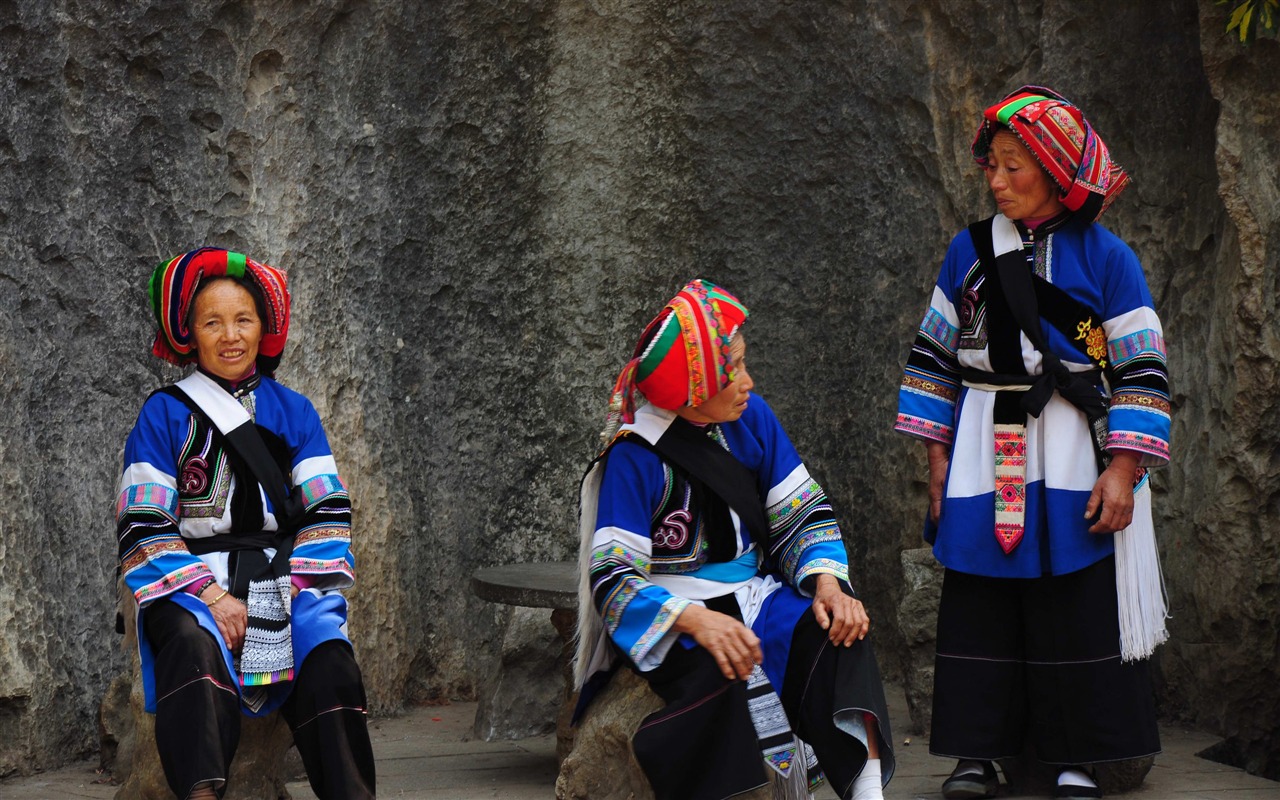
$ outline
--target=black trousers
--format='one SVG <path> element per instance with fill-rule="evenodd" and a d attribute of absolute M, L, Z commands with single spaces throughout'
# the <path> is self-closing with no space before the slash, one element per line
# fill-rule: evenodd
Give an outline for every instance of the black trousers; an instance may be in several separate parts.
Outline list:
<path fill-rule="evenodd" d="M 225 791 L 231 762 L 239 742 L 241 707 L 234 679 L 228 674 L 220 645 L 187 610 L 167 600 L 158 600 L 143 611 L 143 624 L 155 654 L 156 708 L 156 742 L 167 782 L 178 798 L 185 798 L 200 783 L 213 782 L 220 798 Z M 314 792 L 321 800 L 375 797 L 375 765 L 366 722 L 366 699 L 361 674 L 349 644 L 334 640 L 315 647 L 298 670 L 291 693 L 280 710 L 291 730 Z"/>
<path fill-rule="evenodd" d="M 1019 756 L 1029 741 L 1041 762 L 1072 765 L 1138 758 L 1160 751 L 1148 662 L 1121 663 L 1113 556 L 1074 573 L 1033 579 L 998 579 L 946 570 L 939 611 L 930 751 L 935 755 L 982 760 Z"/>
<path fill-rule="evenodd" d="M 641 674 L 667 705 L 644 720 L 633 739 L 633 750 L 654 791 L 656 800 L 721 800 L 765 784 L 765 767 L 748 707 L 745 681 L 726 679 L 709 653 L 702 647 L 687 649 L 677 642 L 657 669 Z M 837 718 L 871 713 L 878 722 L 878 744 L 884 781 L 893 773 L 892 739 L 879 670 L 870 642 L 864 639 L 848 648 L 832 646 L 809 610 L 801 618 L 794 633 L 783 687 L 776 687 L 793 731 L 813 748 L 823 771 L 840 797 L 850 797 L 853 782 L 867 762 L 867 749 L 859 739 L 837 726 Z M 793 768 L 804 769 L 799 759 Z"/>

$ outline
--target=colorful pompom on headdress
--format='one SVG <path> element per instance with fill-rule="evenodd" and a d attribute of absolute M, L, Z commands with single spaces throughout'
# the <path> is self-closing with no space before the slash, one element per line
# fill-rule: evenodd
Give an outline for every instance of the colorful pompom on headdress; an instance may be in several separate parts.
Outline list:
<path fill-rule="evenodd" d="M 201 247 L 158 264 L 148 283 L 148 294 L 159 329 L 152 347 L 152 354 L 178 366 L 196 362 L 195 339 L 188 325 L 192 300 L 202 278 L 224 276 L 249 279 L 259 288 L 265 304 L 265 316 L 257 363 L 259 369 L 267 375 L 273 374 L 279 363 L 287 338 L 290 314 L 290 303 L 285 272 L 254 261 L 244 255 L 213 247 Z"/>
<path fill-rule="evenodd" d="M 1090 222 L 1099 218 L 1129 182 L 1129 176 L 1111 157 L 1107 146 L 1085 118 L 1080 109 L 1050 89 L 1027 85 L 986 109 L 972 146 L 972 155 L 978 163 L 986 168 L 992 139 L 1002 126 L 1012 131 L 1037 160 L 1058 187 L 1060 200 L 1068 209 Z"/>

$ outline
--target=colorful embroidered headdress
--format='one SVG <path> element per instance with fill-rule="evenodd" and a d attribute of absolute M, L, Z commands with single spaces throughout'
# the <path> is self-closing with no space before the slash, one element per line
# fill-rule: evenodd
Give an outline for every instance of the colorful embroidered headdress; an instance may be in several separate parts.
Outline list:
<path fill-rule="evenodd" d="M 1063 204 L 1082 218 L 1091 221 L 1098 219 L 1129 182 L 1129 176 L 1111 158 L 1108 148 L 1077 107 L 1050 89 L 1034 86 L 1024 86 L 998 103 L 986 109 L 972 146 L 973 157 L 982 166 L 988 166 L 988 155 L 993 136 L 1004 127 L 1012 131 L 1037 160 L 1058 187 Z"/>
<path fill-rule="evenodd" d="M 635 414 L 635 391 L 639 391 L 647 401 L 661 408 L 673 410 L 684 406 L 697 407 L 730 383 L 735 377 L 730 351 L 731 340 L 748 315 L 746 307 L 730 293 L 707 281 L 695 279 L 683 288 L 646 327 L 630 360 L 617 378 L 611 398 L 608 430 L 616 428 L 617 423 L 631 423 Z"/>
<path fill-rule="evenodd" d="M 217 276 L 247 278 L 260 289 L 265 305 L 264 331 L 259 346 L 257 366 L 264 373 L 271 376 L 279 363 L 287 338 L 290 314 L 290 303 L 285 272 L 254 261 L 244 255 L 213 247 L 201 247 L 158 264 L 148 283 L 148 294 L 159 329 L 152 347 L 153 354 L 173 364 L 184 365 L 196 361 L 195 339 L 188 327 L 190 304 L 202 278 Z"/>

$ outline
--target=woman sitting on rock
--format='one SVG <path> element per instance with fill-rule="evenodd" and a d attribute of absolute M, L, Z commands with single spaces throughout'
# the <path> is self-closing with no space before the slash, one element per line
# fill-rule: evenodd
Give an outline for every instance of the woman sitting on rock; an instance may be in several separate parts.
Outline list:
<path fill-rule="evenodd" d="M 167 782 L 178 798 L 222 797 L 239 737 L 241 714 L 258 717 L 279 709 L 289 725 L 316 795 L 325 799 L 374 798 L 374 762 L 366 725 L 366 700 L 361 674 L 346 636 L 346 602 L 340 592 L 354 583 L 350 550 L 350 504 L 317 413 L 309 400 L 272 379 L 289 331 L 289 297 L 283 272 L 224 249 L 200 248 L 158 265 L 148 289 L 159 328 L 152 353 L 175 364 L 198 364 L 188 377 L 149 396 L 126 443 L 118 506 L 118 547 L 124 580 L 138 602 L 138 635 L 147 710 L 156 715 L 156 742 Z"/>
<path fill-rule="evenodd" d="M 633 739 L 634 752 L 658 799 L 724 799 L 766 784 L 766 768 L 775 771 L 788 797 L 805 797 L 825 772 L 842 798 L 878 798 L 894 767 L 879 671 L 867 637 L 870 619 L 850 588 L 844 543 L 825 493 L 807 471 L 769 406 L 756 394 L 745 364 L 746 343 L 740 330 L 748 311 L 731 293 L 698 279 L 683 288 L 647 327 L 614 388 L 604 453 L 596 459 L 583 482 L 579 651 L 575 668 L 585 707 L 620 655 L 667 704 L 646 718 Z M 636 407 L 636 391 L 648 402 Z"/>

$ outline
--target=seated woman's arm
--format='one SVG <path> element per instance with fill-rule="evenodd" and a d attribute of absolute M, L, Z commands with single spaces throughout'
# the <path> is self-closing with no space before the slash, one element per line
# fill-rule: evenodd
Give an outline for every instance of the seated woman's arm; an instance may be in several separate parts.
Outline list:
<path fill-rule="evenodd" d="M 616 445 L 605 465 L 601 486 L 591 565 L 593 597 L 610 636 L 640 670 L 647 671 L 658 667 L 681 634 L 688 634 L 713 657 L 727 679 L 746 679 L 763 657 L 758 637 L 739 620 L 674 595 L 649 580 L 649 566 L 652 555 L 651 525 L 654 511 L 660 504 L 665 488 L 663 466 L 656 455 L 644 448 L 624 442 Z"/>
<path fill-rule="evenodd" d="M 752 630 L 731 616 L 711 610 L 697 604 L 689 603 L 676 619 L 674 630 L 688 634 L 710 653 L 726 678 L 745 680 L 750 677 L 754 665 L 763 663 L 763 653 L 759 639 Z"/>
<path fill-rule="evenodd" d="M 299 439 L 293 448 L 292 480 L 302 494 L 305 511 L 296 536 L 290 564 L 294 587 L 298 589 L 313 588 L 324 590 L 345 589 L 354 584 L 354 559 L 350 551 L 351 521 L 350 495 L 340 477 L 319 416 L 310 402 L 303 399 L 296 423 Z"/>
<path fill-rule="evenodd" d="M 658 667 L 680 632 L 675 627 L 677 620 L 690 604 L 689 600 L 674 595 L 649 580 L 652 554 L 651 517 L 663 490 L 662 467 L 656 456 L 643 448 L 625 441 L 614 446 L 605 464 L 601 483 L 590 567 L 593 601 L 609 635 L 635 665 L 644 672 Z"/>
<path fill-rule="evenodd" d="M 203 560 L 191 554 L 179 530 L 180 507 L 176 477 L 170 471 L 177 462 L 176 431 L 185 434 L 187 419 L 185 408 L 178 409 L 163 395 L 155 395 L 145 403 L 134 429 L 126 442 L 125 459 L 117 510 L 118 549 L 124 578 L 140 607 L 180 591 L 192 594 L 207 604 L 228 649 L 237 653 L 242 645 L 247 623 L 247 613 L 244 604 L 219 586 Z"/>
<path fill-rule="evenodd" d="M 772 410 L 761 397 L 753 394 L 748 414 L 743 417 L 762 449 L 762 459 L 757 471 L 760 493 L 765 498 L 766 514 L 769 527 L 770 559 L 780 578 L 807 596 L 814 597 L 817 576 L 826 575 L 849 587 L 847 556 L 841 533 L 825 490 L 809 473 Z"/>
<path fill-rule="evenodd" d="M 141 607 L 177 591 L 206 583 L 213 576 L 202 560 L 191 554 L 179 532 L 179 503 L 176 473 L 177 449 L 173 422 L 165 395 L 155 395 L 145 403 L 126 442 L 117 506 L 118 553 L 125 582 Z"/>
<path fill-rule="evenodd" d="M 814 600 L 812 606 L 815 618 L 834 645 L 850 646 L 854 640 L 864 638 L 869 630 L 869 619 L 863 606 L 853 595 L 843 537 L 824 489 L 809 473 L 770 407 L 759 396 L 753 396 L 748 422 L 764 453 L 758 470 L 759 488 L 765 496 L 772 559 L 783 579 Z"/>

